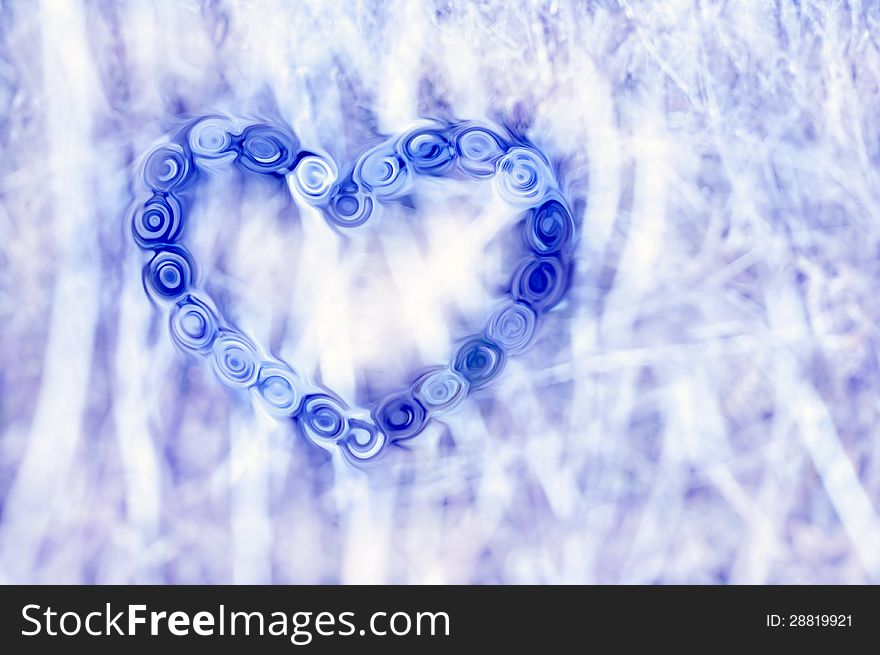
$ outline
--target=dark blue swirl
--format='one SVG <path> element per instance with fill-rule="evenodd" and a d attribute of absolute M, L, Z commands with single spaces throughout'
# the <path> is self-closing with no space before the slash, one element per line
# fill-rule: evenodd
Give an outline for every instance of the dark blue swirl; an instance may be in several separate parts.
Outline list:
<path fill-rule="evenodd" d="M 428 371 L 419 376 L 413 386 L 413 395 L 429 412 L 436 413 L 449 411 L 453 409 L 468 395 L 468 381 L 458 372 L 444 367 Z"/>
<path fill-rule="evenodd" d="M 546 255 L 566 250 L 570 245 L 574 234 L 575 228 L 571 214 L 563 204 L 556 200 L 548 200 L 538 207 L 529 211 L 527 216 L 524 235 L 527 247 L 539 255 Z"/>
<path fill-rule="evenodd" d="M 251 386 L 257 379 L 259 371 L 259 356 L 255 346 L 245 335 L 233 330 L 223 330 L 213 343 L 213 362 L 215 374 L 223 385 L 233 388 L 242 388 Z"/>
<path fill-rule="evenodd" d="M 154 195 L 144 203 L 138 203 L 134 208 L 131 218 L 131 228 L 134 239 L 143 248 L 152 248 L 159 247 L 176 242 L 180 236 L 182 225 L 180 204 L 176 197 L 167 193 L 159 193 Z"/>
<path fill-rule="evenodd" d="M 458 155 L 458 166 L 468 175 L 477 178 L 488 178 L 494 175 L 497 160 L 506 152 L 508 145 L 498 134 L 484 127 L 474 124 L 463 124 L 456 129 L 454 138 L 456 151 Z"/>
<path fill-rule="evenodd" d="M 337 184 L 331 193 L 329 201 L 324 213 L 327 220 L 334 225 L 345 228 L 352 228 L 364 224 L 372 214 L 374 206 L 373 198 L 348 176 Z"/>
<path fill-rule="evenodd" d="M 143 176 L 145 184 L 151 189 L 157 191 L 170 191 L 182 188 L 193 178 L 194 169 L 188 153 L 179 145 L 173 143 L 156 148 L 146 159 L 143 168 Z"/>
<path fill-rule="evenodd" d="M 512 293 L 515 298 L 523 301 L 540 311 L 548 311 L 561 301 L 567 289 L 568 279 L 566 268 L 558 258 L 552 257 L 529 259 L 521 265 L 514 277 L 512 288 Z"/>
<path fill-rule="evenodd" d="M 151 259 L 144 267 L 144 280 L 145 288 L 159 298 L 166 300 L 175 300 L 184 295 L 192 287 L 194 266 L 191 256 L 185 249 L 175 246 L 168 246 L 156 251 Z"/>
<path fill-rule="evenodd" d="M 473 337 L 459 348 L 455 356 L 453 368 L 462 374 L 468 381 L 472 389 L 478 389 L 487 385 L 495 379 L 503 369 L 506 362 L 505 354 L 499 345 L 488 339 L 480 337 Z"/>
<path fill-rule="evenodd" d="M 211 349 L 214 340 L 218 332 L 218 319 L 216 315 L 205 303 L 189 294 L 175 305 L 170 318 L 170 329 L 172 338 L 182 350 L 194 352 L 205 352 Z"/>
<path fill-rule="evenodd" d="M 291 133 L 276 127 L 260 124 L 255 124 L 245 129 L 240 138 L 240 146 L 241 150 L 239 161 L 244 168 L 257 173 L 285 175 L 292 170 L 296 157 L 299 145 L 297 138 Z"/>
<path fill-rule="evenodd" d="M 413 437 L 423 429 L 427 421 L 427 414 L 424 407 L 408 392 L 404 392 L 385 399 L 373 410 L 373 416 L 380 430 L 386 434 L 391 441 L 396 441 Z"/>
<path fill-rule="evenodd" d="M 537 323 L 537 316 L 533 308 L 526 304 L 508 299 L 494 312 L 487 325 L 487 333 L 489 337 L 507 351 L 511 353 L 521 352 L 528 346 L 535 332 Z"/>
<path fill-rule="evenodd" d="M 377 197 L 390 199 L 400 197 L 408 191 L 412 181 L 409 163 L 388 144 L 383 144 L 363 154 L 359 159 L 355 167 L 353 175 L 355 181 L 367 191 L 372 191 Z"/>
<path fill-rule="evenodd" d="M 283 417 L 294 416 L 298 413 L 302 399 L 301 387 L 303 382 L 294 370 L 280 362 L 264 362 L 260 368 L 256 389 L 259 396 L 267 410 L 274 415 Z"/>
<path fill-rule="evenodd" d="M 315 444 L 325 448 L 335 443 L 348 432 L 348 420 L 346 416 L 347 410 L 342 402 L 326 394 L 314 394 L 304 397 L 298 418 L 298 424 L 305 437 Z"/>
<path fill-rule="evenodd" d="M 345 457 L 353 464 L 360 466 L 372 463 L 381 457 L 388 443 L 388 439 L 377 427 L 373 422 L 359 419 L 351 418 L 349 422 L 349 431 L 338 443 Z"/>
<path fill-rule="evenodd" d="M 193 123 L 187 131 L 187 142 L 190 150 L 195 157 L 205 159 L 220 159 L 233 156 L 236 151 L 236 146 L 232 132 L 232 127 L 227 119 L 219 116 L 207 116 Z"/>
<path fill-rule="evenodd" d="M 398 141 L 398 147 L 401 153 L 412 165 L 413 169 L 421 175 L 442 176 L 450 167 L 454 161 L 455 152 L 453 147 L 442 130 L 426 128 L 418 128 L 408 132 Z"/>

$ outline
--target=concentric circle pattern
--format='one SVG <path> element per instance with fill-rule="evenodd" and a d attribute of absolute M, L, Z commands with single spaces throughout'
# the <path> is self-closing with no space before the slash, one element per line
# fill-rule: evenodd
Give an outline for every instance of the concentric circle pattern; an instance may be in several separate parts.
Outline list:
<path fill-rule="evenodd" d="M 303 438 L 357 466 L 375 462 L 393 444 L 416 437 L 432 421 L 452 412 L 470 395 L 492 384 L 503 372 L 509 357 L 527 349 L 534 342 L 542 317 L 562 303 L 568 290 L 577 227 L 548 159 L 539 151 L 508 133 L 475 122 L 435 123 L 414 128 L 371 148 L 347 166 L 339 167 L 330 157 L 301 149 L 298 137 L 287 126 L 253 123 L 237 129 L 234 122 L 222 116 L 208 115 L 190 122 L 178 133 L 180 137 L 146 154 L 140 169 L 138 195 L 128 215 L 132 237 L 145 255 L 143 279 L 146 292 L 166 310 L 171 337 L 180 350 L 209 362 L 219 382 L 230 389 L 247 389 L 266 412 L 282 420 L 292 420 Z M 511 275 L 509 289 L 479 333 L 464 337 L 446 365 L 429 367 L 417 374 L 410 388 L 384 397 L 367 411 L 349 408 L 341 399 L 262 350 L 260 346 L 224 318 L 198 280 L 194 260 L 182 243 L 188 207 L 201 172 L 235 162 L 244 174 L 284 177 L 291 193 L 307 205 L 319 208 L 330 226 L 342 231 L 364 225 L 383 203 L 399 202 L 423 177 L 492 180 L 496 194 L 521 212 L 523 257 Z"/>

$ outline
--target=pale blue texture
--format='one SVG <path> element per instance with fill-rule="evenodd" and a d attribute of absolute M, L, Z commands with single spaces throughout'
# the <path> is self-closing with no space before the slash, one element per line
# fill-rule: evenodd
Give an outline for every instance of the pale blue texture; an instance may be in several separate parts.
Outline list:
<path fill-rule="evenodd" d="M 525 1 L 253 2 L 21 0 L 0 6 L 0 581 L 114 583 L 851 583 L 880 582 L 880 380 L 877 296 L 880 244 L 880 11 L 874 2 Z M 405 400 L 421 430 L 367 469 L 313 446 L 348 406 L 368 413 L 347 418 L 353 445 L 369 455 L 380 434 L 368 411 L 400 417 Z M 299 411 L 315 418 L 301 431 L 289 420 L 304 380 L 315 386 Z M 160 192 L 151 205 L 133 211 L 140 175 Z M 143 156 L 159 147 L 181 160 L 179 169 Z M 190 194 L 172 194 L 176 179 L 198 170 Z M 429 119 L 449 132 L 410 132 Z M 156 239 L 165 246 L 160 258 L 143 267 Z M 197 283 L 211 300 L 177 293 Z M 571 223 L 553 199 L 571 207 Z"/>

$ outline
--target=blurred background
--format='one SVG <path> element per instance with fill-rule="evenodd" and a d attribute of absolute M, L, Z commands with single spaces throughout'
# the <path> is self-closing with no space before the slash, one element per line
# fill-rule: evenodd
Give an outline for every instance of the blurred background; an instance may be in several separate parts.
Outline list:
<path fill-rule="evenodd" d="M 469 1 L 0 1 L 0 582 L 16 583 L 880 583 L 880 387 L 877 282 L 880 271 L 880 55 L 880 5 L 858 0 Z M 421 118 L 489 120 L 519 130 L 554 161 L 581 225 L 576 274 L 566 302 L 545 321 L 533 349 L 510 364 L 499 382 L 366 473 L 329 460 L 174 348 L 163 315 L 142 292 L 141 259 L 124 223 L 136 167 L 144 152 L 192 117 L 216 112 L 289 124 L 307 147 L 324 149 L 340 163 Z M 191 216 L 200 277 L 233 320 L 270 350 L 358 404 L 375 389 L 393 388 L 416 368 L 447 359 L 455 342 L 481 323 L 496 296 L 505 234 L 483 186 L 424 184 L 416 207 L 396 209 L 359 235 L 340 236 L 278 186 L 220 175 L 203 185 Z"/>

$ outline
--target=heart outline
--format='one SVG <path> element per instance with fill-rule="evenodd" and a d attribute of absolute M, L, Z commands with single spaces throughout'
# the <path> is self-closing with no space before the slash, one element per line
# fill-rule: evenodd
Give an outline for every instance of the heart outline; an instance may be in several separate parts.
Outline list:
<path fill-rule="evenodd" d="M 249 389 L 267 411 L 278 418 L 293 420 L 302 436 L 323 449 L 342 453 L 349 462 L 361 466 L 377 461 L 390 445 L 416 437 L 432 420 L 456 408 L 468 395 L 491 384 L 504 368 L 509 357 L 527 350 L 543 315 L 561 303 L 570 285 L 578 229 L 547 158 L 524 140 L 472 121 L 416 127 L 363 152 L 340 175 L 333 159 L 302 148 L 296 134 L 283 125 L 252 123 L 239 130 L 224 116 L 208 115 L 188 122 L 170 142 L 154 148 L 144 157 L 137 177 L 143 191 L 129 209 L 132 237 L 149 258 L 143 267 L 143 288 L 159 303 L 170 304 L 168 328 L 178 349 L 212 361 L 216 379 L 230 389 Z M 181 242 L 186 224 L 181 196 L 194 188 L 201 168 L 236 163 L 245 173 L 285 178 L 290 191 L 307 204 L 320 209 L 334 229 L 345 230 L 365 224 L 379 204 L 396 201 L 406 193 L 418 177 L 461 176 L 478 181 L 492 179 L 497 193 L 512 206 L 526 211 L 522 241 L 528 255 L 514 272 L 507 295 L 495 308 L 482 331 L 465 339 L 451 358 L 452 365 L 431 367 L 421 372 L 407 390 L 388 395 L 375 404 L 366 419 L 329 390 L 308 381 L 295 368 L 269 355 L 221 315 L 207 292 L 195 287 L 196 263 Z"/>

